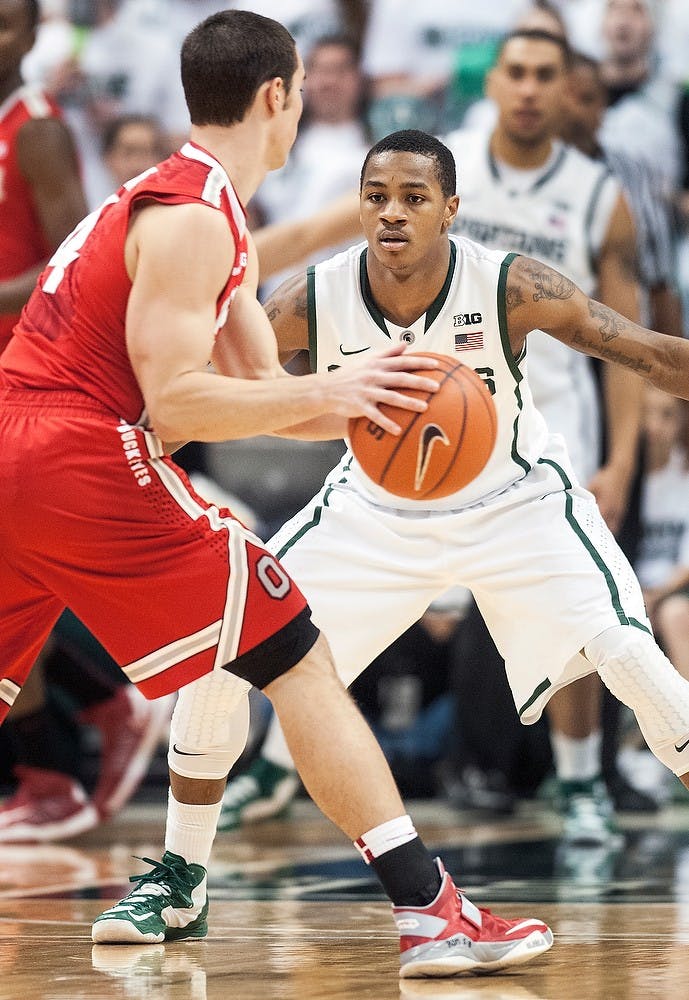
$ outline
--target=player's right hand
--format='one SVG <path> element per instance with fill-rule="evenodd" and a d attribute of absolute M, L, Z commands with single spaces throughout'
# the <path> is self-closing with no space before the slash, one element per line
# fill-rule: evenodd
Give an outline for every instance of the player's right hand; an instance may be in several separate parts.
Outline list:
<path fill-rule="evenodd" d="M 410 389 L 425 393 L 438 391 L 437 380 L 423 376 L 421 372 L 436 369 L 438 365 L 435 359 L 408 352 L 406 344 L 397 344 L 382 352 L 351 363 L 328 376 L 327 391 L 332 404 L 331 411 L 347 418 L 365 416 L 377 424 L 385 431 L 396 436 L 401 432 L 400 426 L 380 409 L 381 404 L 415 412 L 424 412 L 427 408 L 426 400 L 406 394 Z"/>

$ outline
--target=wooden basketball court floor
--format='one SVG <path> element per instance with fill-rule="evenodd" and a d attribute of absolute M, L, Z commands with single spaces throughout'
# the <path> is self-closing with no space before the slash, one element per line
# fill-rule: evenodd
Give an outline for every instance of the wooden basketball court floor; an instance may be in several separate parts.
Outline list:
<path fill-rule="evenodd" d="M 465 1000 L 642 1000 L 649 998 L 689 999 L 689 806 L 668 807 L 657 817 L 623 818 L 624 843 L 618 850 L 565 850 L 558 838 L 558 821 L 540 805 L 528 803 L 511 819 L 480 823 L 473 814 L 458 814 L 435 802 L 412 803 L 411 810 L 428 846 L 439 854 L 474 901 L 510 916 L 536 915 L 548 921 L 556 933 L 553 949 L 532 963 L 500 975 L 449 980 L 398 980 L 397 936 L 384 897 L 349 843 L 307 801 L 298 801 L 289 818 L 218 836 L 209 869 L 211 903 L 209 936 L 204 940 L 145 946 L 92 946 L 89 925 L 99 911 L 129 890 L 127 875 L 146 869 L 131 856 L 160 857 L 164 806 L 133 804 L 114 821 L 67 844 L 39 846 L 0 846 L 0 999 L 13 1000 L 327 1000 L 422 998 Z"/>

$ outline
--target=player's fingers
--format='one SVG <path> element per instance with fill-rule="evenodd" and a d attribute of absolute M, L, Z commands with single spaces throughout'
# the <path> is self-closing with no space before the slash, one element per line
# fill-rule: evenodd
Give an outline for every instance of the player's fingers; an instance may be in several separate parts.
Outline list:
<path fill-rule="evenodd" d="M 380 355 L 379 358 L 384 359 L 387 367 L 402 371 L 436 370 L 439 366 L 438 359 L 416 354 L 396 351 L 394 354 L 389 348 L 388 351 Z"/>
<path fill-rule="evenodd" d="M 435 393 L 440 388 L 440 384 L 437 380 L 410 372 L 394 370 L 394 371 L 385 370 L 379 373 L 376 380 L 381 386 L 398 389 L 413 390 L 430 393 Z"/>
<path fill-rule="evenodd" d="M 381 390 L 378 400 L 378 404 L 383 403 L 390 406 L 412 411 L 417 412 L 425 412 L 429 405 L 425 400 L 410 396 L 404 393 L 391 389 Z"/>
<path fill-rule="evenodd" d="M 401 355 L 404 353 L 408 345 L 403 342 L 398 342 L 391 345 L 378 352 L 377 357 L 383 358 L 388 357 L 393 357 Z"/>
<path fill-rule="evenodd" d="M 386 432 L 394 436 L 399 436 L 401 433 L 401 427 L 393 420 L 387 416 L 381 411 L 374 406 L 369 409 L 367 408 L 365 415 L 375 424 L 382 428 Z"/>

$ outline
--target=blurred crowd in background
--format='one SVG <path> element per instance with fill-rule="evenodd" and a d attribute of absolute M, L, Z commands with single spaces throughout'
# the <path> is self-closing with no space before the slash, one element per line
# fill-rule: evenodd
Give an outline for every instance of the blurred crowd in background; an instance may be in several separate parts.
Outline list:
<path fill-rule="evenodd" d="M 391 131 L 413 126 L 443 137 L 460 128 L 490 133 L 498 114 L 485 84 L 503 37 L 518 25 L 566 36 L 574 52 L 569 107 L 561 109 L 562 138 L 618 170 L 637 222 L 645 323 L 680 337 L 689 333 L 689 4 L 684 0 L 509 0 L 480 4 L 467 0 L 266 0 L 236 5 L 280 20 L 291 31 L 305 60 L 304 115 L 288 165 L 267 178 L 247 208 L 252 229 L 307 217 L 355 191 L 368 146 Z M 353 691 L 385 748 L 404 794 L 444 798 L 459 807 L 509 815 L 524 798 L 543 795 L 554 766 L 547 720 L 525 729 L 518 722 L 497 653 L 468 594 L 449 594 L 357 681 Z M 121 183 L 154 165 L 185 141 L 189 123 L 178 71 L 180 42 L 198 21 L 233 4 L 216 0 L 41 0 L 37 43 L 22 63 L 23 80 L 44 90 L 60 107 L 77 145 L 86 204 L 93 210 Z M 0 840 L 60 839 L 115 813 L 147 774 L 151 784 L 165 782 L 162 743 L 169 706 L 154 711 L 138 702 L 104 652 L 69 617 L 62 621 L 43 667 L 44 691 L 32 710 L 0 731 L 8 767 L 1 776 L 10 798 L 0 809 Z M 689 426 L 683 402 L 648 391 L 636 480 L 619 527 L 644 588 L 659 636 L 675 665 L 689 676 Z M 345 447 L 340 441 L 320 444 L 262 438 L 211 446 L 188 446 L 178 456 L 205 495 L 238 511 L 265 539 L 312 496 Z M 603 700 L 601 766 L 615 808 L 654 811 L 670 794 L 670 775 L 659 774 L 630 715 L 608 711 Z M 49 784 L 50 768 L 66 777 L 84 822 L 26 820 L 26 803 L 65 793 L 65 784 Z M 250 756 L 256 753 L 268 718 L 261 696 L 255 698 Z M 99 678 L 85 704 L 79 679 L 69 689 L 69 675 L 85 667 Z M 299 264 L 264 280 L 264 297 Z M 339 241 L 303 262 L 313 263 L 343 248 Z M 51 768 L 36 750 L 36 741 L 51 746 Z M 461 152 L 457 162 L 459 195 L 464 195 Z"/>

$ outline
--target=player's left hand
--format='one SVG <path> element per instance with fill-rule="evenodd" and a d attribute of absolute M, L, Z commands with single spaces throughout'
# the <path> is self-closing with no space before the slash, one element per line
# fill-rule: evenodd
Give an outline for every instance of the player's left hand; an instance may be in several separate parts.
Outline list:
<path fill-rule="evenodd" d="M 617 467 L 608 464 L 603 466 L 594 474 L 587 487 L 596 499 L 602 515 L 611 531 L 615 534 L 619 531 L 626 511 L 631 477 L 629 473 Z"/>

